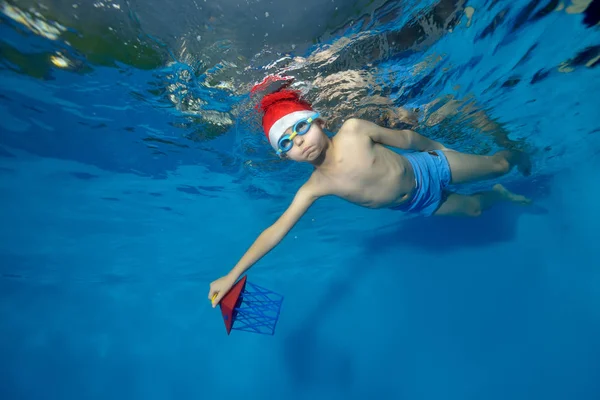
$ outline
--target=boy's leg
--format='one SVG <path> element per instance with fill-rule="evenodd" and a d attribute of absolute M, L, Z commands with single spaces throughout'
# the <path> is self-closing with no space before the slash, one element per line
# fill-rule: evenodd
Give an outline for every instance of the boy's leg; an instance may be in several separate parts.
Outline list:
<path fill-rule="evenodd" d="M 456 184 L 465 183 L 497 177 L 506 174 L 516 165 L 524 175 L 529 175 L 531 167 L 530 160 L 526 154 L 518 151 L 504 150 L 490 156 L 473 155 L 454 151 L 444 151 L 450 167 L 451 173 L 451 183 Z"/>
<path fill-rule="evenodd" d="M 481 192 L 470 195 L 465 195 L 454 193 L 450 193 L 446 198 L 442 204 L 434 214 L 437 216 L 470 216 L 475 217 L 480 216 L 482 212 L 498 202 L 503 201 L 508 201 L 523 204 L 530 204 L 531 200 L 523 196 L 515 194 L 509 191 L 503 185 L 497 184 L 489 191 Z"/>

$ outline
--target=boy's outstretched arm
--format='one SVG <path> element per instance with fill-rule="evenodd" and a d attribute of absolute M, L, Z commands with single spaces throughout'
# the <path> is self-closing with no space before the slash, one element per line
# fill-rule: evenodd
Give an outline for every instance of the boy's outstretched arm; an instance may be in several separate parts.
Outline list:
<path fill-rule="evenodd" d="M 262 232 L 230 272 L 226 275 L 212 282 L 209 289 L 208 299 L 212 301 L 213 308 L 219 303 L 243 273 L 270 251 L 282 240 L 320 195 L 318 193 L 313 182 L 311 178 L 297 192 L 292 202 L 284 213 L 278 218 L 276 222 Z"/>
<path fill-rule="evenodd" d="M 407 150 L 425 151 L 436 150 L 449 150 L 442 144 L 434 140 L 432 140 L 411 130 L 397 130 L 386 128 L 366 120 L 358 119 L 351 119 L 346 121 L 350 129 L 354 130 L 358 133 L 363 133 L 369 136 L 372 141 L 385 145 Z"/>

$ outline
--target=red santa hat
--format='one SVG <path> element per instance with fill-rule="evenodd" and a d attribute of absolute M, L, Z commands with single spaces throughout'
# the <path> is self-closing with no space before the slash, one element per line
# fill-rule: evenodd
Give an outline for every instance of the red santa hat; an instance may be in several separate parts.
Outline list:
<path fill-rule="evenodd" d="M 287 89 L 292 79 L 280 79 L 283 77 L 278 77 L 264 80 L 253 88 L 252 93 L 264 88 L 266 83 L 272 85 L 279 81 L 283 81 L 280 88 L 276 92 L 265 95 L 262 99 L 258 107 L 263 113 L 262 123 L 264 132 L 274 150 L 278 150 L 278 141 L 288 128 L 292 126 L 298 121 L 304 118 L 308 118 L 314 114 L 311 104 L 306 101 L 301 99 L 298 91 Z"/>

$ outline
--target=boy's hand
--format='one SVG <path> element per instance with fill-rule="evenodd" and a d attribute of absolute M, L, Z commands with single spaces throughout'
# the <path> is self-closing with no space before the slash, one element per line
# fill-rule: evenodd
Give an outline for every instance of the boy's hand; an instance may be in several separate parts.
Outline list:
<path fill-rule="evenodd" d="M 226 275 L 212 282 L 210 285 L 208 296 L 208 299 L 212 301 L 212 307 L 214 308 L 229 291 L 235 283 L 236 279 L 234 279 L 230 276 Z"/>

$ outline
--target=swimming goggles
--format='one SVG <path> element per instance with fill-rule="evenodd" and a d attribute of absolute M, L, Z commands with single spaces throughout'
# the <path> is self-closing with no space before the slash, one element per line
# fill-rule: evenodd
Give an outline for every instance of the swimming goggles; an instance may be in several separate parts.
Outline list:
<path fill-rule="evenodd" d="M 285 134 L 279 139 L 278 144 L 279 150 L 277 150 L 277 154 L 285 153 L 289 151 L 293 146 L 293 139 L 298 135 L 303 135 L 307 133 L 310 129 L 312 122 L 320 116 L 318 112 L 312 116 L 308 118 L 302 119 L 296 122 L 293 126 L 291 134 Z"/>

